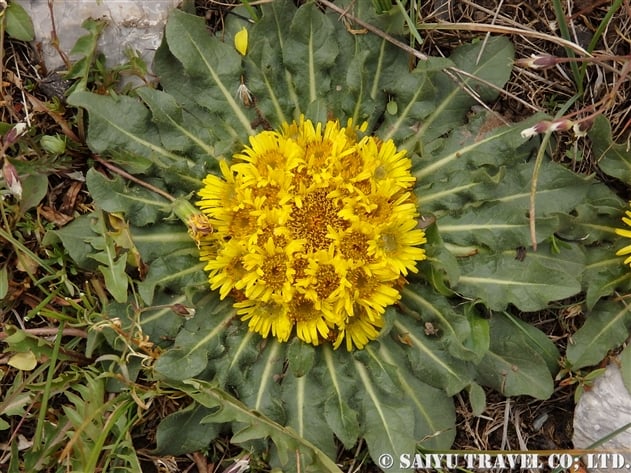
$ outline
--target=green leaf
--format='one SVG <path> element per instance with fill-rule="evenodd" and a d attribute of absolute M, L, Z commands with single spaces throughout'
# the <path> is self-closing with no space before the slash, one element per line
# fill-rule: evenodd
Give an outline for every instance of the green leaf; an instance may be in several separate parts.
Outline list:
<path fill-rule="evenodd" d="M 173 347 L 163 353 L 157 360 L 154 366 L 155 372 L 162 377 L 173 380 L 181 380 L 200 374 L 207 366 L 209 357 L 217 356 L 223 352 L 222 340 L 226 330 L 226 326 L 233 317 L 232 311 L 228 309 L 227 304 L 218 302 L 218 294 L 212 292 L 195 304 L 196 312 L 195 317 L 187 321 L 179 332 L 174 342 Z"/>
<path fill-rule="evenodd" d="M 166 199 L 139 186 L 131 186 L 118 175 L 111 179 L 91 168 L 86 175 L 87 186 L 96 204 L 109 213 L 124 212 L 127 218 L 132 219 L 135 225 L 141 226 L 156 222 L 160 214 L 165 214 L 171 209 L 170 205 Z"/>
<path fill-rule="evenodd" d="M 443 450 L 451 448 L 456 435 L 455 420 L 455 409 L 453 399 L 442 390 L 431 386 L 412 374 L 410 370 L 405 369 L 406 361 L 406 356 L 402 347 L 393 343 L 382 343 L 379 347 L 379 355 L 386 362 L 397 367 L 396 373 L 398 382 L 405 397 L 405 405 L 412 407 L 415 420 L 414 436 L 419 440 L 419 446 L 424 449 Z"/>
<path fill-rule="evenodd" d="M 299 84 L 298 95 L 302 112 L 306 111 L 308 105 L 319 98 L 323 98 L 331 88 L 330 77 L 327 73 L 334 63 L 338 53 L 338 47 L 334 37 L 334 26 L 328 17 L 319 11 L 318 6 L 312 3 L 307 3 L 297 10 L 290 25 L 289 35 L 282 49 L 283 59 L 296 84 Z"/>
<path fill-rule="evenodd" d="M 145 308 L 140 315 L 140 323 L 142 327 L 142 332 L 154 343 L 159 346 L 164 347 L 171 345 L 171 340 L 175 339 L 180 328 L 188 317 L 183 315 L 176 309 L 181 308 L 191 309 L 195 312 L 195 307 L 190 302 L 185 295 L 175 294 L 169 294 L 167 291 L 156 294 L 154 298 L 154 306 Z M 138 319 L 130 320 L 130 324 L 138 324 Z M 131 318 L 129 311 L 125 311 L 127 317 Z"/>
<path fill-rule="evenodd" d="M 94 152 L 102 154 L 112 150 L 123 150 L 132 155 L 136 155 L 144 158 L 150 162 L 160 166 L 167 166 L 177 161 L 185 158 L 173 153 L 160 145 L 160 135 L 154 123 L 152 123 L 150 112 L 139 100 L 126 96 L 104 96 L 82 91 L 77 91 L 68 96 L 68 103 L 74 106 L 85 108 L 89 112 L 88 144 Z"/>
<path fill-rule="evenodd" d="M 467 319 L 463 314 L 456 312 L 446 298 L 436 296 L 432 290 L 426 286 L 416 285 L 409 285 L 401 290 L 403 304 L 413 310 L 423 324 L 424 330 L 435 331 L 441 342 L 452 356 L 465 360 L 479 360 L 479 354 L 467 347 L 464 343 L 471 338 L 471 328 Z"/>
<path fill-rule="evenodd" d="M 206 30 L 203 18 L 185 13 L 179 10 L 173 10 L 167 22 L 165 33 L 166 41 L 171 52 L 181 64 L 185 72 L 196 83 L 186 92 L 194 95 L 194 102 L 216 113 L 241 136 L 246 137 L 253 131 L 248 117 L 243 108 L 236 100 L 235 93 L 240 83 L 241 72 L 241 57 L 232 45 L 228 45 L 209 35 Z"/>
<path fill-rule="evenodd" d="M 480 254 L 461 260 L 462 274 L 455 288 L 460 293 L 467 297 L 480 300 L 492 310 L 502 311 L 511 303 L 524 312 L 542 310 L 552 301 L 570 297 L 581 291 L 580 279 L 583 268 L 584 254 L 581 248 L 575 245 L 561 250 L 561 254 L 554 254 L 548 245 L 541 245 L 536 253 L 529 252 L 521 262 L 515 250 L 492 254 Z"/>
<path fill-rule="evenodd" d="M 212 423 L 202 423 L 203 419 L 212 413 L 212 409 L 193 403 L 187 407 L 171 414 L 162 420 L 158 426 L 156 433 L 156 450 L 152 453 L 160 456 L 171 455 L 176 456 L 205 449 L 218 434 L 220 430 L 220 425 Z"/>
<path fill-rule="evenodd" d="M 515 330 L 515 321 L 496 313 L 491 319 L 491 343 L 489 351 L 482 361 L 476 368 L 478 373 L 476 379 L 480 383 L 493 388 L 505 396 L 510 397 L 518 395 L 529 395 L 538 399 L 547 399 L 552 395 L 554 388 L 553 378 L 544 358 L 540 355 L 539 351 L 530 347 L 531 338 L 523 331 Z"/>
<path fill-rule="evenodd" d="M 5 32 L 12 38 L 21 41 L 33 41 L 35 37 L 32 20 L 26 11 L 19 3 L 13 2 L 9 3 L 4 12 Z"/>
<path fill-rule="evenodd" d="M 148 263 L 160 257 L 164 257 L 176 253 L 181 255 L 184 254 L 197 255 L 198 251 L 195 246 L 185 227 L 180 220 L 176 220 L 169 222 L 160 222 L 149 226 L 139 227 L 132 226 L 131 231 L 134 243 L 142 256 L 143 261 Z"/>
<path fill-rule="evenodd" d="M 606 356 L 607 352 L 624 342 L 631 328 L 631 307 L 621 302 L 602 300 L 590 311 L 584 324 L 572 337 L 572 343 L 568 345 L 566 353 L 568 363 L 575 370 L 588 366 L 596 365 Z"/>
<path fill-rule="evenodd" d="M 126 256 L 113 257 L 114 251 L 113 247 L 108 244 L 106 253 L 98 253 L 93 255 L 93 258 L 99 261 L 107 263 L 107 266 L 99 265 L 98 269 L 103 274 L 106 287 L 109 292 L 117 302 L 124 303 L 127 299 L 128 278 L 126 272 Z"/>
<path fill-rule="evenodd" d="M 631 151 L 626 144 L 614 144 L 611 130 L 611 126 L 606 117 L 600 115 L 596 117 L 588 135 L 591 140 L 593 152 L 600 168 L 605 174 L 616 178 L 626 183 L 631 182 Z"/>
<path fill-rule="evenodd" d="M 278 0 L 261 5 L 262 16 L 250 31 L 250 49 L 244 61 L 246 85 L 252 93 L 258 108 L 273 127 L 278 127 L 281 123 L 290 121 L 293 116 L 290 111 L 299 108 L 295 85 L 290 73 L 286 69 L 283 63 L 282 48 L 287 41 L 291 22 L 296 10 L 295 4 L 288 0 Z"/>
<path fill-rule="evenodd" d="M 450 395 L 454 395 L 468 385 L 471 381 L 473 372 L 471 363 L 457 358 L 451 355 L 441 340 L 434 336 L 430 336 L 425 333 L 425 327 L 410 317 L 396 316 L 393 332 L 396 331 L 396 337 L 399 343 L 406 345 L 405 350 L 412 372 L 420 379 L 432 386 L 443 389 Z M 394 343 L 385 339 L 383 343 Z"/>
<path fill-rule="evenodd" d="M 254 439 L 271 438 L 278 450 L 283 464 L 287 463 L 290 455 L 294 458 L 297 450 L 307 456 L 319 471 L 341 473 L 341 471 L 331 459 L 322 451 L 305 439 L 296 434 L 294 430 L 277 423 L 258 412 L 249 408 L 243 403 L 224 391 L 209 383 L 197 380 L 187 380 L 184 385 L 176 385 L 176 387 L 186 393 L 202 405 L 208 408 L 215 409 L 214 413 L 207 416 L 203 421 L 216 423 L 231 422 L 236 422 L 243 426 L 242 430 L 236 433 L 231 441 L 237 444 L 245 440 Z"/>
<path fill-rule="evenodd" d="M 192 129 L 193 120 L 184 120 L 188 116 L 172 96 L 164 92 L 151 88 L 146 87 L 138 89 L 137 93 L 151 110 L 154 122 L 157 126 L 163 146 L 170 151 L 191 155 L 196 152 L 209 155 L 213 155 L 214 149 L 207 129 L 205 139 L 202 138 L 204 132 Z"/>
<path fill-rule="evenodd" d="M 350 354 L 337 351 L 335 353 L 330 347 L 322 347 L 321 356 L 323 362 L 317 365 L 313 372 L 319 372 L 322 385 L 327 389 L 324 395 L 324 416 L 330 428 L 342 442 L 346 448 L 351 448 L 356 442 L 360 432 L 358 413 L 351 405 L 352 400 L 357 389 L 350 372 Z"/>
<path fill-rule="evenodd" d="M 470 405 L 471 405 L 472 413 L 475 417 L 482 415 L 482 414 L 486 408 L 486 394 L 484 390 L 478 383 L 472 382 L 470 386 L 467 389 L 468 392 Z"/>
<path fill-rule="evenodd" d="M 478 355 L 475 360 L 479 362 L 489 349 L 490 343 L 490 329 L 488 319 L 481 316 L 476 309 L 477 304 L 470 304 L 469 306 L 465 306 L 465 314 L 470 325 L 471 329 L 471 335 L 468 340 L 465 341 L 467 346 Z"/>
<path fill-rule="evenodd" d="M 497 36 L 489 40 L 464 45 L 456 49 L 449 58 L 459 70 L 466 72 L 466 76 L 457 71 L 452 70 L 451 74 L 459 79 L 460 85 L 444 73 L 437 77 L 435 81 L 437 88 L 436 108 L 429 118 L 424 121 L 412 140 L 416 142 L 420 139 L 425 143 L 429 143 L 452 129 L 463 122 L 466 114 L 475 101 L 463 88 L 467 86 L 473 88 L 483 101 L 494 100 L 499 94 L 498 90 L 490 87 L 472 78 L 472 76 L 482 79 L 500 88 L 504 85 L 510 76 L 514 52 L 514 48 L 508 39 L 503 36 Z M 405 142 L 402 146 L 408 149 L 414 149 Z"/>
<path fill-rule="evenodd" d="M 20 204 L 20 208 L 22 212 L 26 212 L 28 210 L 37 206 L 47 194 L 48 190 L 48 177 L 44 174 L 32 174 L 22 178 L 22 185 L 24 190 Z"/>
<path fill-rule="evenodd" d="M 241 400 L 252 409 L 265 415 L 277 422 L 286 423 L 286 414 L 281 403 L 281 388 L 278 382 L 283 373 L 286 345 L 275 341 L 268 342 L 266 347 L 252 366 L 247 378 L 237 387 Z"/>
<path fill-rule="evenodd" d="M 185 250 L 185 254 L 173 254 L 163 257 L 159 257 L 151 262 L 147 275 L 143 281 L 138 284 L 138 291 L 144 302 L 151 305 L 156 288 L 174 288 L 199 285 L 207 286 L 207 277 L 203 271 L 205 263 L 200 263 L 196 255 L 190 255 L 190 248 Z"/>
<path fill-rule="evenodd" d="M 372 376 L 366 366 L 360 360 L 355 360 L 354 365 L 356 372 L 356 379 L 360 386 L 358 395 L 363 421 L 363 437 L 366 442 L 370 454 L 373 459 L 378 459 L 380 455 L 387 453 L 397 458 L 404 453 L 414 452 L 416 443 L 414 436 L 414 421 L 415 417 L 411 406 L 407 405 L 399 395 L 388 393 L 380 388 L 379 381 Z"/>
<path fill-rule="evenodd" d="M 490 176 L 488 180 L 479 171 L 468 178 L 473 182 L 481 182 L 477 187 L 467 187 L 468 196 L 477 200 L 473 206 L 454 199 L 454 204 L 460 208 L 449 213 L 439 212 L 436 207 L 445 205 L 443 193 L 439 202 L 431 193 L 438 191 L 438 185 L 433 186 L 432 191 L 420 193 L 426 207 L 440 215 L 437 225 L 445 241 L 459 245 L 483 245 L 495 249 L 531 245 L 531 241 L 528 215 L 530 202 L 530 187 L 532 179 L 532 167 L 530 163 L 514 164 L 511 169 L 502 168 L 496 177 L 496 184 Z M 538 181 L 536 200 L 536 229 L 537 241 L 541 242 L 556 232 L 562 226 L 558 215 L 569 213 L 585 200 L 589 189 L 590 178 L 582 178 L 555 163 L 545 162 L 542 166 L 541 176 Z M 449 186 L 458 185 L 447 180 Z M 476 153 L 476 159 L 480 159 Z"/>
<path fill-rule="evenodd" d="M 315 348 L 311 345 L 307 344 L 296 338 L 295 338 L 289 343 L 287 353 L 289 366 L 294 376 L 299 378 L 308 374 L 314 363 L 315 359 Z"/>
<path fill-rule="evenodd" d="M 628 288 L 631 282 L 631 275 L 627 266 L 623 264 L 623 258 L 615 255 L 616 251 L 613 245 L 601 243 L 601 246 L 587 247 L 586 252 L 587 259 L 585 269 L 583 275 L 583 286 L 586 287 L 586 306 L 588 310 L 591 310 L 601 298 L 613 294 L 616 289 L 624 288 Z"/>
<path fill-rule="evenodd" d="M 50 234 L 59 238 L 70 257 L 80 267 L 86 269 L 96 269 L 96 265 L 91 256 L 95 248 L 89 243 L 97 236 L 93 230 L 94 221 L 98 218 L 97 213 L 92 214 L 86 214 L 78 217 L 61 229 L 52 231 Z"/>
<path fill-rule="evenodd" d="M 3 265 L 1 266 L 0 267 L 0 299 L 4 299 L 8 293 L 9 287 L 8 274 L 8 270 L 7 265 Z"/>
<path fill-rule="evenodd" d="M 545 362 L 548 369 L 552 374 L 556 374 L 559 368 L 559 364 L 560 354 L 555 344 L 545 333 L 538 329 L 534 325 L 525 322 L 508 313 L 503 314 L 513 326 L 513 332 L 519 334 L 525 345 L 536 352 Z"/>
<path fill-rule="evenodd" d="M 287 427 L 291 427 L 300 437 L 307 440 L 327 454 L 331 458 L 335 458 L 337 448 L 334 442 L 333 433 L 329 427 L 325 418 L 322 414 L 323 406 L 322 388 L 314 377 L 309 376 L 295 377 L 290 371 L 282 382 L 282 399 L 285 407 L 287 418 Z"/>
<path fill-rule="evenodd" d="M 94 249 L 100 251 L 91 253 L 89 257 L 103 264 L 98 266 L 99 271 L 103 274 L 105 284 L 107 289 L 117 302 L 122 303 L 127 301 L 128 277 L 126 273 L 127 259 L 126 253 L 119 254 L 117 247 L 111 233 L 108 229 L 105 222 L 105 216 L 101 211 L 93 225 L 93 232 L 97 235 L 103 236 L 91 239 L 91 244 Z"/>

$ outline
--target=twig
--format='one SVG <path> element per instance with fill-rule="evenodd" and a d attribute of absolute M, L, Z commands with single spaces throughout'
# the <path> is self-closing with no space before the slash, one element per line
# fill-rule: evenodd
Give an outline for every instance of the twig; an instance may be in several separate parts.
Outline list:
<path fill-rule="evenodd" d="M 334 4 L 327 0 L 317 0 L 318 3 L 334 11 L 344 17 L 359 25 L 369 31 L 421 60 L 424 61 L 428 60 L 428 56 L 420 52 L 400 41 L 394 38 L 388 34 L 372 25 L 359 19 L 356 17 L 348 13 L 348 11 Z"/>
<path fill-rule="evenodd" d="M 22 331 L 28 334 L 36 336 L 43 336 L 43 337 L 56 335 L 60 332 L 57 327 L 39 327 L 41 328 L 22 329 Z M 83 338 L 87 338 L 88 335 L 86 331 L 76 328 L 64 328 L 61 333 L 62 336 L 70 336 Z M 0 331 L 0 340 L 7 338 L 10 335 L 3 331 Z"/>
<path fill-rule="evenodd" d="M 592 56 L 589 52 L 580 46 L 572 42 L 558 37 L 532 30 L 527 30 L 511 27 L 499 25 L 490 25 L 475 23 L 421 23 L 418 28 L 424 30 L 446 30 L 469 31 L 475 31 L 497 33 L 515 35 L 519 35 L 541 39 L 566 47 L 573 50 L 583 56 Z"/>
<path fill-rule="evenodd" d="M 101 164 L 110 170 L 124 178 L 137 184 L 163 197 L 173 203 L 176 199 L 168 193 L 159 188 L 152 185 L 128 173 L 114 164 L 108 162 L 98 155 L 94 155 L 94 159 Z"/>

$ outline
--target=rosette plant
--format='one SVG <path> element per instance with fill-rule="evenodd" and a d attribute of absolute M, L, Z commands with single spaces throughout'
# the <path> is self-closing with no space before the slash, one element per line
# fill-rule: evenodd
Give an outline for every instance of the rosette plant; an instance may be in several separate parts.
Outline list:
<path fill-rule="evenodd" d="M 403 34 L 405 20 L 397 11 L 376 13 L 370 2 L 347 2 L 348 13 L 387 35 L 377 35 L 340 13 L 310 1 L 297 8 L 292 1 L 276 0 L 241 15 L 227 15 L 224 30 L 211 35 L 201 18 L 176 10 L 171 15 L 153 65 L 160 87 L 144 86 L 125 96 L 74 91 L 68 102 L 88 110 L 87 144 L 99 157 L 86 182 L 98 210 L 57 232 L 75 261 L 100 273 L 113 299 L 106 304 L 92 343 L 103 337 L 112 348 L 126 354 L 119 361 L 131 383 L 139 375 L 190 397 L 189 407 L 165 418 L 157 431 L 157 453 L 179 454 L 205 448 L 218 433 L 231 428 L 233 442 L 288 470 L 339 471 L 334 460 L 339 446 L 351 449 L 363 438 L 374 461 L 381 455 L 450 448 L 456 434 L 453 395 L 466 390 L 474 413 L 484 410 L 484 385 L 507 396 L 528 395 L 543 400 L 552 394 L 560 357 L 556 346 L 543 332 L 520 318 L 520 314 L 543 310 L 552 303 L 586 293 L 586 306 L 626 324 L 628 308 L 616 301 L 599 301 L 623 281 L 610 284 L 624 268 L 610 245 L 624 202 L 592 176 L 581 176 L 541 156 L 538 139 L 521 134 L 544 116 L 513 124 L 484 104 L 494 104 L 511 73 L 514 50 L 508 38 L 497 35 L 457 47 L 446 59 L 411 55 L 386 39 Z M 600 324 L 578 339 L 566 362 L 585 367 L 614 344 L 612 330 Z M 143 341 L 144 351 L 120 342 L 121 331 Z M 125 170 L 125 177 L 110 172 L 111 163 Z"/>

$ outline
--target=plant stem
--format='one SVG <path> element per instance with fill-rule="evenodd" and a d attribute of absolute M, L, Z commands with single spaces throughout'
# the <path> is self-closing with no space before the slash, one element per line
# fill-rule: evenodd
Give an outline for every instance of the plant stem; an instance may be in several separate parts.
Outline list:
<path fill-rule="evenodd" d="M 62 321 L 57 330 L 57 335 L 49 363 L 47 377 L 43 393 L 42 394 L 42 398 L 35 434 L 33 440 L 33 446 L 34 450 L 38 450 L 41 446 L 42 435 L 47 413 L 47 409 L 51 391 L 52 383 L 56 369 L 56 363 L 58 359 L 61 343 L 63 331 L 66 323 Z"/>
<path fill-rule="evenodd" d="M 533 170 L 530 189 L 529 218 L 529 223 L 530 235 L 533 251 L 537 252 L 536 225 L 536 195 L 539 172 L 544 158 L 546 149 L 552 135 L 552 131 L 547 131 L 544 135 L 538 151 Z"/>

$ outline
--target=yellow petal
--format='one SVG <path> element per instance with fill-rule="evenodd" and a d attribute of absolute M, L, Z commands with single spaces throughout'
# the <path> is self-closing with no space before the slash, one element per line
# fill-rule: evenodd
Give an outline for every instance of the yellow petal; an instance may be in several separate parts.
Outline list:
<path fill-rule="evenodd" d="M 244 26 L 240 31 L 235 34 L 234 41 L 235 47 L 241 55 L 245 56 L 247 51 L 248 45 L 248 31 Z"/>
<path fill-rule="evenodd" d="M 631 230 L 626 229 L 622 229 L 616 228 L 614 230 L 616 234 L 624 237 L 631 238 Z"/>

